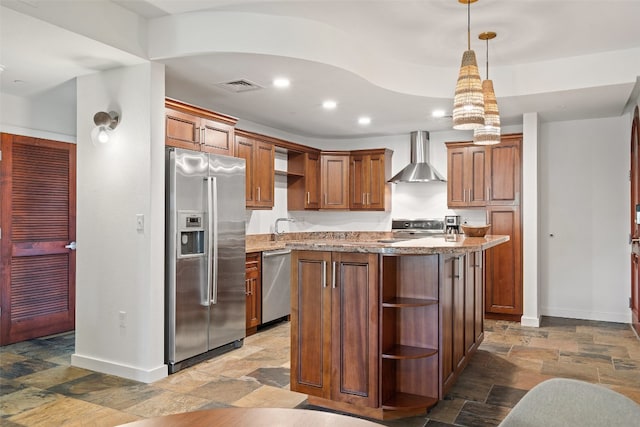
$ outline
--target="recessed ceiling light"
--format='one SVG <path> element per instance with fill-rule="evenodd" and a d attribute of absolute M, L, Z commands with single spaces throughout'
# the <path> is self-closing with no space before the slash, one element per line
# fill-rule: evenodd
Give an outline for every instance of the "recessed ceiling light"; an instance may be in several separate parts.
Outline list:
<path fill-rule="evenodd" d="M 446 113 L 445 112 L 444 110 L 433 110 L 432 115 L 432 117 L 439 118 L 444 117 Z"/>
<path fill-rule="evenodd" d="M 363 116 L 358 118 L 358 123 L 361 125 L 367 125 L 371 123 L 371 118 L 366 116 Z"/>
<path fill-rule="evenodd" d="M 281 88 L 285 88 L 290 86 L 290 82 L 289 79 L 285 78 L 277 78 L 273 80 L 273 85 L 276 87 Z"/>
<path fill-rule="evenodd" d="M 332 100 L 325 100 L 322 104 L 322 106 L 324 109 L 331 110 L 336 108 L 337 106 L 337 102 Z"/>

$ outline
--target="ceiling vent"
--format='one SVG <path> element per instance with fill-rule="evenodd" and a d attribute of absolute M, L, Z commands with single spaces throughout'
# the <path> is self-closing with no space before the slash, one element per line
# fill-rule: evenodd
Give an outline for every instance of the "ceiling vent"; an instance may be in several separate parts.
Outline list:
<path fill-rule="evenodd" d="M 227 82 L 219 83 L 217 85 L 229 91 L 237 93 L 251 91 L 256 90 L 264 88 L 263 87 L 255 83 L 245 79 L 238 79 L 240 80 L 235 80 Z"/>

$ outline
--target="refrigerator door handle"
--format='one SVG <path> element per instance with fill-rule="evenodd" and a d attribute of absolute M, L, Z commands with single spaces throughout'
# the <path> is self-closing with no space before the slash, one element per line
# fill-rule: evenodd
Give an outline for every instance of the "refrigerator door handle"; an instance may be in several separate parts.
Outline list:
<path fill-rule="evenodd" d="M 213 225 L 212 208 L 213 204 L 212 197 L 212 177 L 206 177 L 207 185 L 207 242 L 208 246 L 207 251 L 207 274 L 206 293 L 204 299 L 203 304 L 209 305 L 208 299 L 210 301 L 212 278 L 213 250 Z"/>
<path fill-rule="evenodd" d="M 212 201 L 211 208 L 209 212 L 209 220 L 212 225 L 210 228 L 210 232 L 212 235 L 212 249 L 213 265 L 209 267 L 212 268 L 212 273 L 211 282 L 212 286 L 210 299 L 211 297 L 210 304 L 217 304 L 218 282 L 218 205 L 217 182 L 217 177 L 209 177 L 211 184 L 211 188 L 209 194 Z"/>

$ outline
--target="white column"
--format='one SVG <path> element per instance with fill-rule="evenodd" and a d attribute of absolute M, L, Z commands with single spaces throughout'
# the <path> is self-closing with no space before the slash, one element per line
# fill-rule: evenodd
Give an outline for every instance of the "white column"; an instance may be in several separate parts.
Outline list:
<path fill-rule="evenodd" d="M 526 326 L 540 327 L 540 312 L 539 308 L 540 294 L 538 271 L 538 145 L 538 113 L 527 113 L 523 115 L 522 188 L 523 195 L 522 199 L 523 243 L 523 314 L 521 318 L 521 325 Z"/>

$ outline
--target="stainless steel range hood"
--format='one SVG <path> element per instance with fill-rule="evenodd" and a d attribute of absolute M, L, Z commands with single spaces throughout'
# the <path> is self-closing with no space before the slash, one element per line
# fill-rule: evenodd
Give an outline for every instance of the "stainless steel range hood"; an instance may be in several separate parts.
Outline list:
<path fill-rule="evenodd" d="M 410 133 L 411 139 L 411 162 L 392 178 L 388 181 L 393 183 L 402 182 L 446 182 L 446 179 L 431 166 L 429 162 L 429 133 L 426 131 L 416 131 Z"/>

